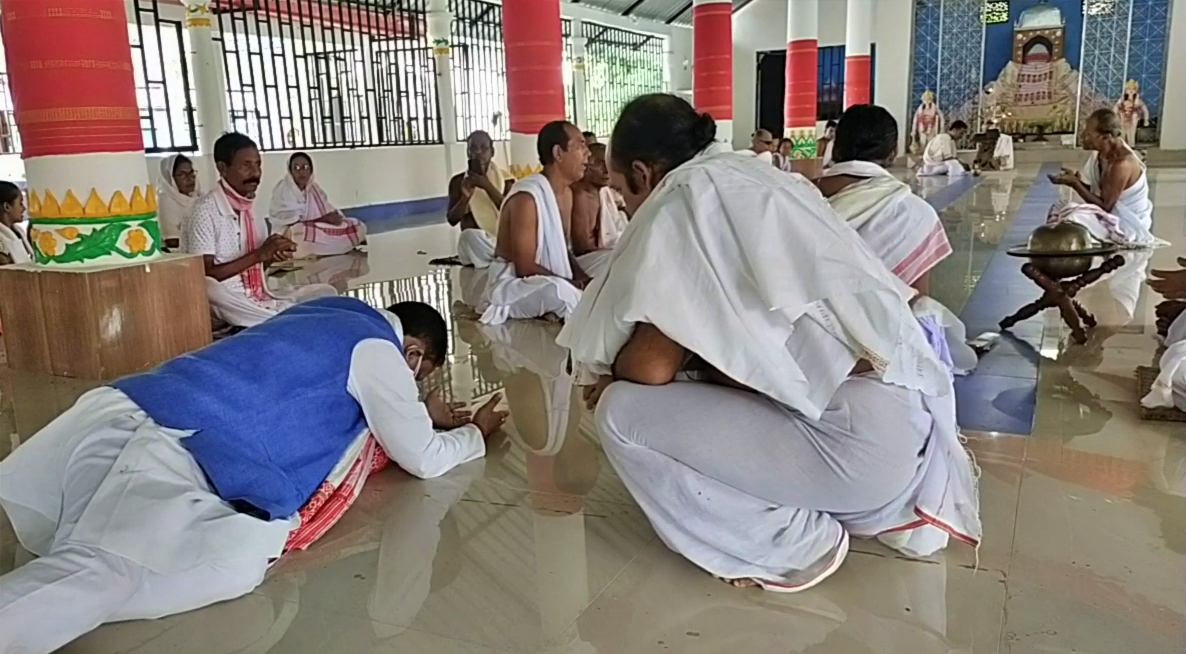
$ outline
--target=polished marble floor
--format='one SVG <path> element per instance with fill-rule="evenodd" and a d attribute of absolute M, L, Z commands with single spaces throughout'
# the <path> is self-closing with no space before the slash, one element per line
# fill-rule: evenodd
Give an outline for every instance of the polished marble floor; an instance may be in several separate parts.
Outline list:
<path fill-rule="evenodd" d="M 356 507 L 317 546 L 280 562 L 257 592 L 242 599 L 162 620 L 105 626 L 62 650 L 76 654 L 287 654 L 552 652 L 559 653 L 723 652 L 844 654 L 1003 653 L 1157 654 L 1186 651 L 1186 423 L 1144 423 L 1137 417 L 1134 367 L 1152 362 L 1155 296 L 1141 284 L 1144 266 L 1166 267 L 1186 251 L 1186 168 L 1152 170 L 1156 234 L 1175 242 L 1081 295 L 1102 323 L 1085 346 L 1069 345 L 1066 331 L 1052 314 L 1021 323 L 962 385 L 960 417 L 979 466 L 984 542 L 978 553 L 958 544 L 927 561 L 909 561 L 874 543 L 859 542 L 838 574 L 810 592 L 789 596 L 735 589 L 714 580 L 664 548 L 610 466 L 553 339 L 556 326 L 525 321 L 491 329 L 475 324 L 461 303 L 473 271 L 428 266 L 429 259 L 452 254 L 455 233 L 439 224 L 374 235 L 367 254 L 323 260 L 274 280 L 279 284 L 321 281 L 376 304 L 416 298 L 437 305 L 453 324 L 449 367 L 433 381 L 468 402 L 502 391 L 512 418 L 487 457 L 434 481 L 418 481 L 390 468 L 369 482 Z M 995 328 L 996 321 L 1037 295 L 1002 249 L 1021 240 L 1050 193 L 1034 164 L 1012 173 L 989 174 L 945 205 L 941 213 L 956 252 L 932 274 L 932 294 L 964 318 L 973 334 Z M 0 368 L 0 457 L 66 408 L 90 383 L 17 374 Z M 0 572 L 25 560 L 0 517 Z M 941 181 L 928 181 L 919 190 L 928 197 L 946 192 Z"/>

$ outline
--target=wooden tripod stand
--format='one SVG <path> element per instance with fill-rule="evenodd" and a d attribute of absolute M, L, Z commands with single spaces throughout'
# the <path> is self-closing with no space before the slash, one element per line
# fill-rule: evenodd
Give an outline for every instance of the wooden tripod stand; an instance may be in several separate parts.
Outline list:
<path fill-rule="evenodd" d="M 1034 316 L 1046 308 L 1058 307 L 1063 321 L 1067 324 L 1076 343 L 1083 344 L 1088 340 L 1084 325 L 1088 328 L 1094 328 L 1097 323 L 1095 319 L 1074 297 L 1082 289 L 1098 281 L 1101 277 L 1122 267 L 1125 263 L 1124 256 L 1116 255 L 1109 258 L 1100 265 L 1070 280 L 1061 281 L 1050 278 L 1030 261 L 1022 266 L 1022 272 L 1044 291 L 1043 295 L 1037 300 L 1024 306 L 1015 313 L 1001 321 L 999 325 L 1002 330 L 1007 330 L 1019 322 Z"/>

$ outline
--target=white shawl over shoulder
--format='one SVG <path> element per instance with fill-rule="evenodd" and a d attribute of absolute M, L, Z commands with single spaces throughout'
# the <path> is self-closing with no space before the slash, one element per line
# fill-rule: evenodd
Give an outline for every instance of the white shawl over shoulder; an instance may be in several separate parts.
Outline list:
<path fill-rule="evenodd" d="M 311 179 L 304 190 L 300 189 L 290 173 L 275 186 L 271 199 L 268 218 L 274 228 L 293 225 L 299 222 L 312 221 L 336 210 L 329 200 L 327 195 L 317 182 Z"/>

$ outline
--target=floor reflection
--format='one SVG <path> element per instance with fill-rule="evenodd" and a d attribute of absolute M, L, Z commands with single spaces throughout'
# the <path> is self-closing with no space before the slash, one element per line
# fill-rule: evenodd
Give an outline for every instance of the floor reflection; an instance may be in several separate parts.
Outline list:
<path fill-rule="evenodd" d="M 1186 603 L 1186 426 L 1140 422 L 1136 414 L 1132 370 L 1153 360 L 1153 305 L 1142 282 L 1149 268 L 1170 264 L 1182 247 L 1127 255 L 1126 267 L 1078 295 L 1101 323 L 1084 346 L 1071 345 L 1056 315 L 1042 315 L 1003 345 L 1009 356 L 989 372 L 1004 379 L 1025 366 L 1036 382 L 1033 436 L 968 433 L 980 466 L 985 542 L 979 553 L 953 550 L 921 562 L 905 560 L 875 543 L 858 543 L 837 576 L 807 594 L 786 596 L 732 589 L 697 570 L 660 543 L 606 459 L 556 337 L 559 326 L 534 320 L 481 326 L 466 305 L 485 282 L 474 269 L 428 266 L 428 259 L 449 254 L 452 229 L 429 227 L 376 236 L 368 252 L 310 262 L 271 278 L 279 286 L 319 282 L 380 307 L 408 299 L 430 303 L 445 316 L 450 328 L 448 363 L 426 386 L 441 386 L 455 399 L 476 403 L 500 391 L 511 414 L 505 433 L 491 442 L 489 456 L 435 480 L 419 481 L 391 468 L 370 479 L 355 507 L 316 546 L 278 562 L 261 588 L 246 598 L 163 620 L 105 626 L 63 650 L 68 653 L 291 654 L 374 652 L 476 653 L 809 652 L 816 654 L 994 652 L 1181 652 Z M 1032 166 L 1007 173 L 991 173 L 940 213 L 955 251 L 931 276 L 932 295 L 959 314 L 1002 247 L 1038 169 Z M 0 371 L 0 456 L 49 422 L 95 383 Z M 1186 231 L 1186 170 L 1161 168 L 1152 173 L 1158 236 L 1181 242 Z M 0 572 L 24 560 L 0 516 Z M 985 407 L 1014 403 L 1015 386 L 983 385 Z M 924 194 L 941 193 L 944 180 L 915 182 Z"/>

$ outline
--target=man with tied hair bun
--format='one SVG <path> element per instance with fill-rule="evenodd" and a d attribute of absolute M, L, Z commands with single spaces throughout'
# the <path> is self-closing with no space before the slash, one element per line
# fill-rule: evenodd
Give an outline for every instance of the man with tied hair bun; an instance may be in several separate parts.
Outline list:
<path fill-rule="evenodd" d="M 911 556 L 929 555 L 947 544 L 948 535 L 975 545 L 981 532 L 972 463 L 958 440 L 951 377 L 930 346 L 907 302 L 914 292 L 890 272 L 804 177 L 734 153 L 706 154 L 715 137 L 715 121 L 674 95 L 652 94 L 633 99 L 622 111 L 609 144 L 611 183 L 622 192 L 632 223 L 617 245 L 607 271 L 593 279 L 557 340 L 570 351 L 595 416 L 607 457 L 666 544 L 711 574 L 737 584 L 790 593 L 817 585 L 843 564 L 851 536 L 874 537 Z"/>
<path fill-rule="evenodd" d="M 1054 184 L 1070 187 L 1081 201 L 1055 203 L 1048 215 L 1048 222 L 1070 220 L 1087 227 L 1097 240 L 1128 248 L 1154 247 L 1166 243 L 1151 234 L 1153 204 L 1150 199 L 1145 165 L 1122 137 L 1121 125 L 1117 115 L 1112 109 L 1100 109 L 1090 114 L 1082 134 L 1083 148 L 1092 152 L 1080 173 L 1066 168 L 1049 178 Z"/>

